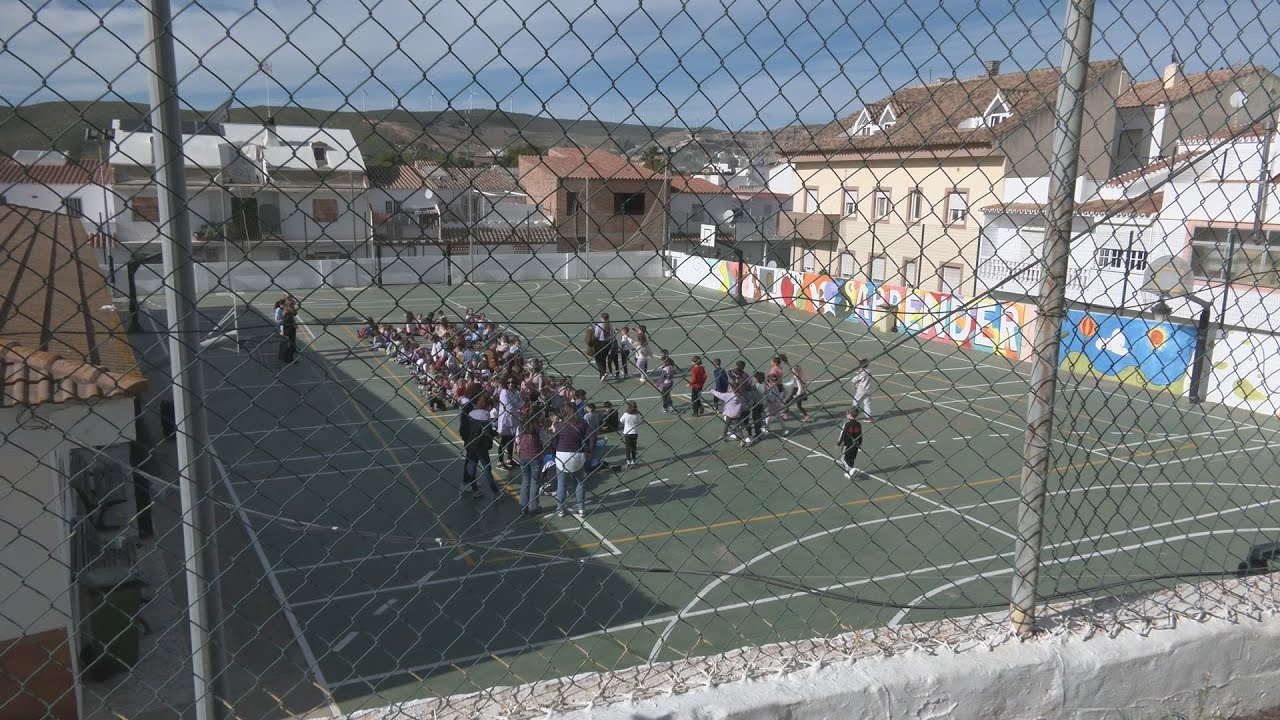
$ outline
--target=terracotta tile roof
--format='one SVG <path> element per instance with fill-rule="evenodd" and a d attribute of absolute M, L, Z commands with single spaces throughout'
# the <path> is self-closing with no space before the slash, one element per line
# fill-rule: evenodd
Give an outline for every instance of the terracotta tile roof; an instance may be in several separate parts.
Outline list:
<path fill-rule="evenodd" d="M 896 111 L 896 124 L 869 136 L 849 136 L 863 108 L 826 126 L 810 137 L 784 148 L 784 154 L 791 156 L 813 153 L 866 153 L 882 151 L 905 151 L 973 146 L 995 147 L 998 139 L 1014 130 L 1033 115 L 1052 108 L 1055 102 L 1060 75 L 1056 67 L 992 75 L 985 74 L 965 79 L 953 79 L 905 88 L 884 99 L 867 105 L 873 123 L 885 104 L 891 102 Z M 994 126 L 960 130 L 959 124 L 967 119 L 981 116 L 998 92 L 1004 97 L 1013 115 L 1009 119 Z M 1118 59 L 1092 62 L 1089 71 L 1089 85 L 1094 86 L 1102 76 L 1121 66 Z"/>
<path fill-rule="evenodd" d="M 76 161 L 54 164 L 39 164 L 25 165 L 9 158 L 0 157 L 0 183 L 6 183 L 79 186 L 93 183 L 110 184 L 110 166 L 95 160 Z"/>
<path fill-rule="evenodd" d="M 676 192 L 686 192 L 699 195 L 716 194 L 734 194 L 734 190 L 697 177 L 678 175 L 672 175 L 670 179 L 672 183 L 672 190 Z"/>
<path fill-rule="evenodd" d="M 451 227 L 446 225 L 443 230 L 443 237 L 445 244 L 464 247 L 470 242 L 480 245 L 533 245 L 556 244 L 561 237 L 554 227 L 547 225 L 518 225 L 511 227 L 476 227 L 468 234 L 467 228 Z M 426 238 L 410 237 L 378 240 L 379 244 L 390 245 L 438 245 L 435 236 Z"/>
<path fill-rule="evenodd" d="M 523 192 L 513 171 L 509 167 L 491 166 L 467 168 L 443 167 L 433 162 L 420 162 L 412 166 L 397 166 L 369 168 L 367 174 L 372 185 L 389 189 L 412 190 L 427 188 L 434 190 L 452 189 L 459 190 L 471 189 L 482 192 L 502 193 Z"/>
<path fill-rule="evenodd" d="M 1265 137 L 1266 133 L 1266 123 L 1258 123 L 1248 127 L 1240 126 L 1229 127 L 1210 133 L 1191 136 L 1184 139 L 1183 143 L 1210 142 L 1228 140 L 1257 141 Z"/>
<path fill-rule="evenodd" d="M 1116 100 L 1116 106 L 1124 108 L 1151 106 L 1173 103 L 1199 93 L 1216 90 L 1239 78 L 1269 73 L 1267 69 L 1257 66 L 1242 66 L 1205 72 L 1186 76 L 1171 87 L 1166 89 L 1162 78 L 1136 83 Z"/>
<path fill-rule="evenodd" d="M 131 349 L 81 222 L 66 215 L 0 204 L 0 250 L 7 260 L 0 264 L 0 367 L 4 380 L 3 406 L 31 405 L 134 395 L 143 391 L 147 385 Z"/>
<path fill-rule="evenodd" d="M 1078 203 L 1075 207 L 1075 215 L 1080 216 L 1109 217 L 1147 217 L 1155 215 L 1161 210 L 1163 202 L 1163 192 L 1157 192 L 1135 198 L 1101 199 Z M 1047 204 L 1014 202 L 983 207 L 982 212 L 1030 215 L 1040 215 L 1048 212 Z"/>
<path fill-rule="evenodd" d="M 663 176 L 639 164 L 604 150 L 586 150 L 568 147 L 554 147 L 542 156 L 534 158 L 522 158 L 521 168 L 543 166 L 557 177 L 573 179 L 624 180 L 652 180 L 661 181 Z"/>
<path fill-rule="evenodd" d="M 1163 204 L 1163 192 L 1157 192 L 1134 198 L 1104 199 L 1093 200 L 1082 203 L 1076 205 L 1075 214 L 1086 216 L 1111 217 L 1149 217 L 1158 214 Z"/>
<path fill-rule="evenodd" d="M 1158 160 L 1144 167 L 1135 169 L 1109 179 L 1103 184 L 1107 186 L 1123 186 L 1143 176 L 1170 169 L 1201 155 L 1204 151 L 1189 151 Z"/>
<path fill-rule="evenodd" d="M 1021 202 L 1011 202 L 1009 203 L 991 205 L 981 208 L 982 212 L 1013 214 L 1034 215 L 1042 214 L 1047 211 L 1047 206 L 1039 203 Z"/>

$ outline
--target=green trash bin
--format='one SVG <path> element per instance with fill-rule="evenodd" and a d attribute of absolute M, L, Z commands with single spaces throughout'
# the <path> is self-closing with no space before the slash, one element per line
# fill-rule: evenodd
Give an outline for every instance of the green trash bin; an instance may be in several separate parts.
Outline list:
<path fill-rule="evenodd" d="M 103 568 L 83 572 L 79 582 L 89 595 L 87 624 L 92 640 L 87 653 L 85 670 L 92 677 L 108 677 L 128 670 L 138 661 L 140 650 L 140 632 L 137 620 L 141 605 L 142 581 L 129 576 L 128 568 Z"/>

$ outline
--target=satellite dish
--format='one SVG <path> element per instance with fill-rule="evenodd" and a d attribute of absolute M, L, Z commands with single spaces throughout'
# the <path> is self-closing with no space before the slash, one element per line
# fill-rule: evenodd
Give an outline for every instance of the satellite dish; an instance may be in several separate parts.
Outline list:
<path fill-rule="evenodd" d="M 1237 90 L 1229 97 L 1229 103 L 1233 109 L 1241 109 L 1247 104 L 1248 98 L 1247 94 L 1241 90 Z"/>
<path fill-rule="evenodd" d="M 1178 297 L 1193 294 L 1193 275 L 1189 262 L 1183 258 L 1174 256 L 1164 256 L 1149 262 L 1144 277 L 1143 290 L 1164 297 Z"/>
<path fill-rule="evenodd" d="M 723 212 L 722 214 L 722 218 L 725 223 L 733 223 L 736 214 L 734 210 L 730 209 Z"/>
<path fill-rule="evenodd" d="M 434 199 L 434 195 L 431 189 L 427 188 L 424 188 L 423 193 L 423 198 L 426 202 L 430 203 Z"/>

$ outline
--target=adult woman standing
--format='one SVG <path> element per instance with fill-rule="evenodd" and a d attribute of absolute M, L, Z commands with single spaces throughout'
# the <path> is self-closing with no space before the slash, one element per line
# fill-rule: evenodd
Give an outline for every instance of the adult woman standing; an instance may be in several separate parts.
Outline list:
<path fill-rule="evenodd" d="M 297 325 L 295 311 L 286 305 L 281 321 L 282 333 L 282 340 L 279 352 L 279 357 L 282 364 L 290 364 L 296 359 L 297 347 Z"/>
<path fill-rule="evenodd" d="M 557 506 L 559 515 L 565 518 L 569 513 L 566 503 L 567 488 L 570 481 L 576 482 L 576 514 L 580 517 L 585 514 L 585 480 L 584 471 L 587 459 L 586 447 L 590 430 L 572 405 L 567 405 L 562 411 L 560 419 L 552 427 L 554 434 L 552 445 L 555 452 L 555 460 L 557 472 Z"/>

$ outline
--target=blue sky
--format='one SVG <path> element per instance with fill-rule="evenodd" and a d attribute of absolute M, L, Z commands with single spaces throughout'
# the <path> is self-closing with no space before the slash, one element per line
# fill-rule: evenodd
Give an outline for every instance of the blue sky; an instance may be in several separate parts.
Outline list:
<path fill-rule="evenodd" d="M 486 5 L 485 0 L 261 0 L 174 2 L 184 101 L 207 110 L 234 94 L 238 104 L 290 103 L 325 108 L 501 108 L 560 117 L 751 129 L 830 120 L 849 113 L 899 87 L 923 81 L 979 73 L 985 59 L 1001 59 L 1004 69 L 1057 64 L 1064 1 L 995 2 L 850 0 L 500 0 Z M 0 0 L 0 17 L 18 19 L 0 31 L 0 99 L 9 105 L 55 98 L 146 100 L 146 76 L 138 61 L 146 46 L 144 9 L 136 0 Z M 1280 16 L 1280 1 L 1139 0 L 1098 3 L 1093 58 L 1122 57 L 1129 71 L 1140 79 L 1156 76 L 1176 49 L 1192 71 L 1249 61 L 1277 67 L 1277 42 L 1259 19 Z"/>

